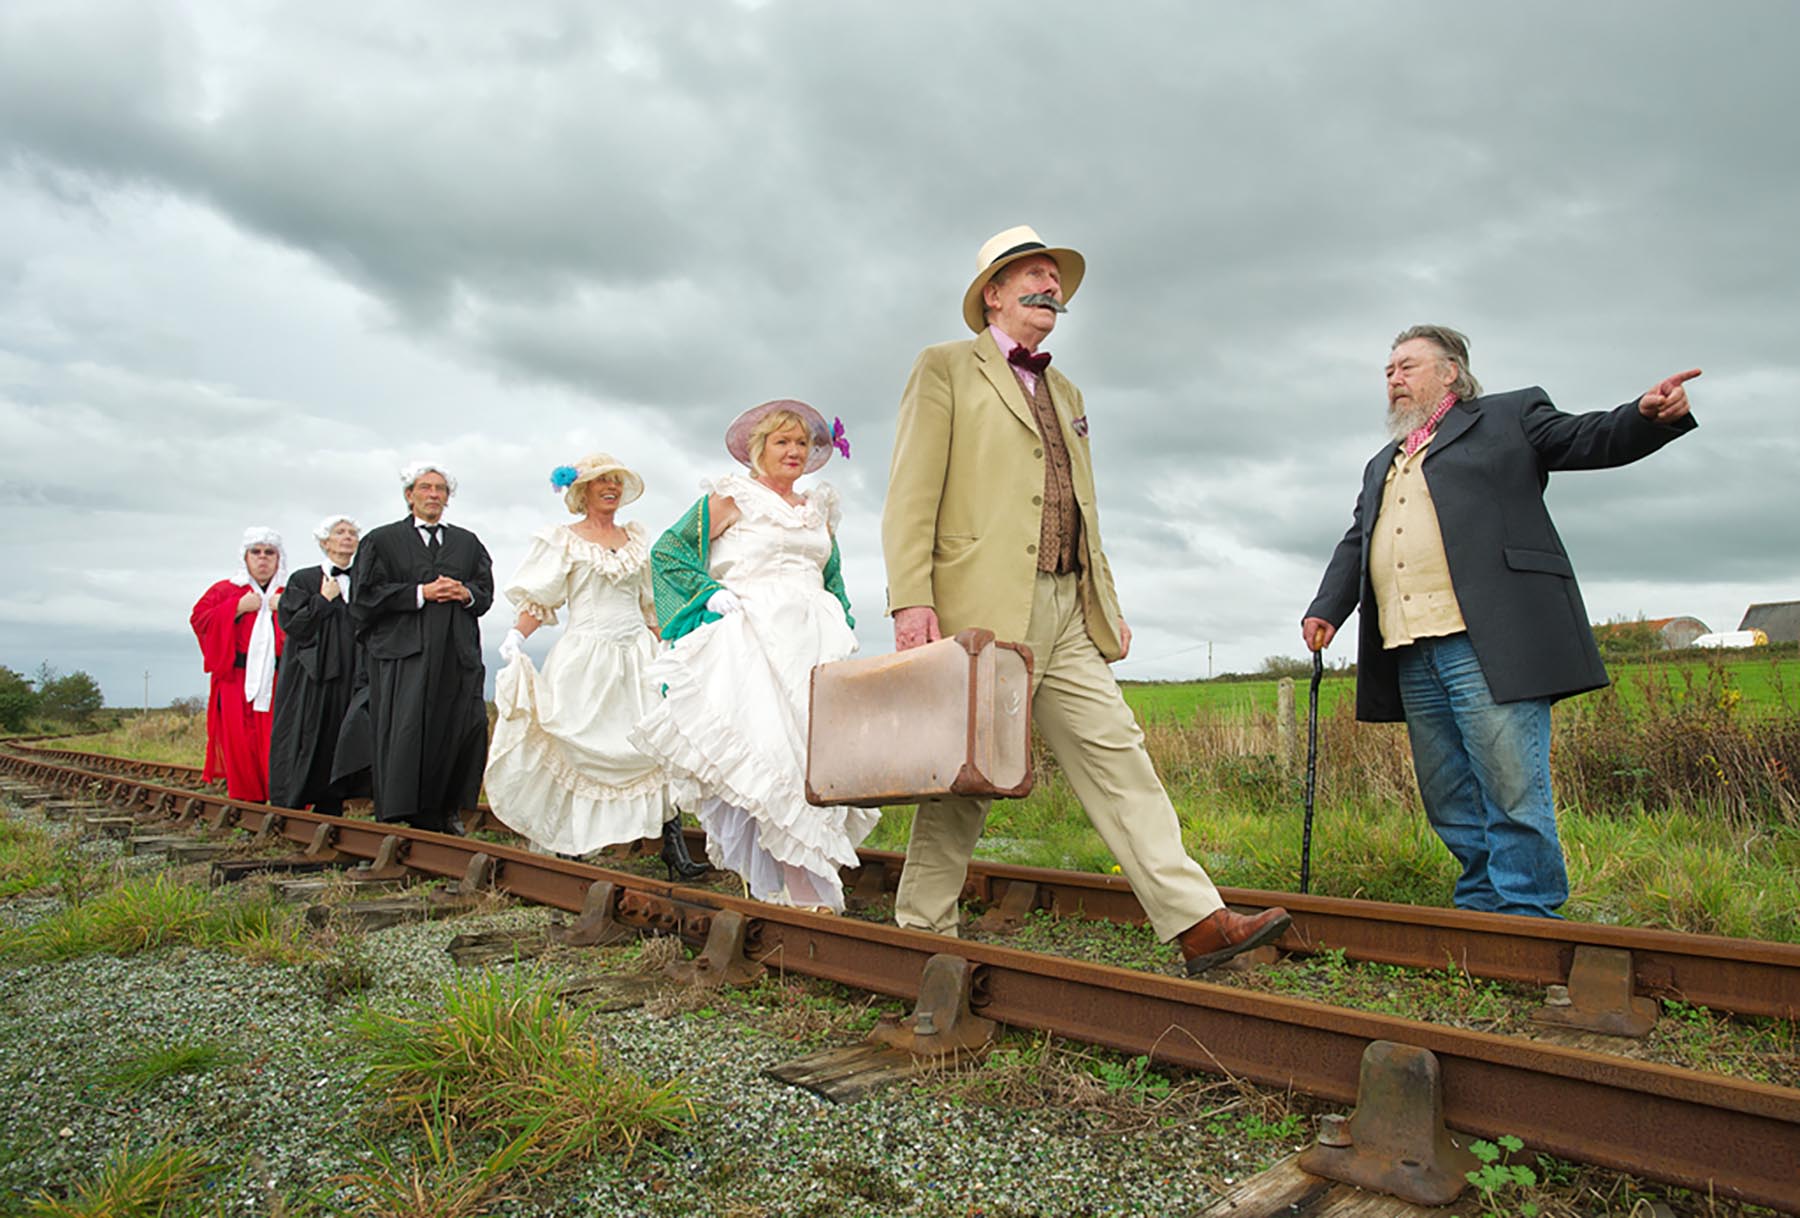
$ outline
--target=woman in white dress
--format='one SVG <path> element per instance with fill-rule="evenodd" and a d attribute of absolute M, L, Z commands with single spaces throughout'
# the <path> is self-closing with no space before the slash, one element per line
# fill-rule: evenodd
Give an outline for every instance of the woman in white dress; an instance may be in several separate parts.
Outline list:
<path fill-rule="evenodd" d="M 839 516 L 836 492 L 824 483 L 800 493 L 794 483 L 823 465 L 835 448 L 849 454 L 841 423 L 830 426 L 806 403 L 780 399 L 745 411 L 727 430 L 727 449 L 751 474 L 730 474 L 702 487 L 708 493 L 656 543 L 653 559 L 657 606 L 674 645 L 653 663 L 648 676 L 667 691 L 632 733 L 632 740 L 666 767 L 677 800 L 700 819 L 713 865 L 735 871 L 758 899 L 837 913 L 845 906 L 839 868 L 857 865 L 856 847 L 877 824 L 878 811 L 808 805 L 804 791 L 810 674 L 814 665 L 844 658 L 857 650 L 834 535 Z"/>
<path fill-rule="evenodd" d="M 500 649 L 505 664 L 496 677 L 497 716 L 484 781 L 494 815 L 543 850 L 584 857 L 609 844 L 661 836 L 671 878 L 690 878 L 707 870 L 687 857 L 678 819 L 669 818 L 665 773 L 626 739 L 630 729 L 656 700 L 645 674 L 656 647 L 647 544 L 641 524 L 618 524 L 616 512 L 643 494 L 642 478 L 604 452 L 555 469 L 551 480 L 578 521 L 540 530 L 505 592 L 519 614 Z M 523 651 L 523 641 L 543 625 L 554 625 L 566 605 L 568 623 L 538 672 Z"/>

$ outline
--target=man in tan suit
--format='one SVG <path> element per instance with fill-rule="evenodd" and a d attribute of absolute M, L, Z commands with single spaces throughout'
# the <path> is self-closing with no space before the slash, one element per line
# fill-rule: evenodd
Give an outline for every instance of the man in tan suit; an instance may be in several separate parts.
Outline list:
<path fill-rule="evenodd" d="M 1280 908 L 1247 918 L 1225 908 L 1206 872 L 1186 854 L 1176 814 L 1143 747 L 1143 735 L 1106 665 L 1126 656 L 1131 642 L 1100 540 L 1086 419 L 1080 391 L 1038 350 L 1084 277 L 1085 259 L 1072 249 L 1047 247 L 1029 227 L 1000 232 L 982 246 L 962 312 L 975 338 L 930 346 L 917 358 L 901 404 L 883 523 L 889 606 L 900 651 L 976 625 L 1028 645 L 1034 658 L 1032 717 L 1163 940 L 1178 940 L 1191 975 L 1279 936 L 1290 920 Z M 895 905 L 899 925 L 950 935 L 957 934 L 958 900 L 990 801 L 956 797 L 920 804 Z"/>

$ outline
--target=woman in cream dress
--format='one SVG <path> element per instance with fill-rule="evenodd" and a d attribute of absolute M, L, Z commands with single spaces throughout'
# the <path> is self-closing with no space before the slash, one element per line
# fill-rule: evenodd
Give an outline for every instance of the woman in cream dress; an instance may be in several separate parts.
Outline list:
<path fill-rule="evenodd" d="M 795 482 L 849 444 L 807 404 L 782 399 L 746 411 L 727 429 L 727 450 L 751 471 L 720 478 L 655 548 L 656 600 L 674 645 L 651 666 L 649 677 L 667 690 L 631 737 L 667 768 L 677 800 L 700 819 L 713 865 L 735 871 L 758 899 L 837 912 L 845 906 L 839 868 L 857 866 L 856 847 L 878 822 L 878 811 L 809 805 L 804 790 L 810 674 L 814 665 L 844 658 L 857 650 L 834 537 L 839 515 L 836 492 L 825 483 L 797 492 Z"/>
<path fill-rule="evenodd" d="M 663 769 L 629 742 L 627 734 L 655 700 L 645 672 L 657 649 L 648 550 L 642 525 L 617 523 L 616 512 L 642 494 L 642 478 L 603 452 L 555 470 L 551 480 L 578 521 L 540 530 L 505 592 L 519 614 L 500 651 L 505 664 L 496 679 L 497 716 L 484 783 L 495 816 L 543 850 L 580 857 L 619 842 L 662 836 L 671 877 L 689 878 L 705 870 L 688 859 L 677 819 L 670 817 Z M 538 672 L 523 651 L 523 640 L 541 626 L 557 624 L 559 610 L 568 613 L 565 629 Z"/>

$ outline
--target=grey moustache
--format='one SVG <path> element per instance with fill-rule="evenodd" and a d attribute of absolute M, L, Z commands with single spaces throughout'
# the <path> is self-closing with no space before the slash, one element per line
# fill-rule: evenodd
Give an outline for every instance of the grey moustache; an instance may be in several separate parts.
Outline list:
<path fill-rule="evenodd" d="M 1048 307 L 1058 314 L 1062 314 L 1068 311 L 1067 306 L 1057 299 L 1045 293 L 1039 292 L 1024 295 L 1019 298 L 1019 304 L 1029 307 L 1038 306 Z"/>

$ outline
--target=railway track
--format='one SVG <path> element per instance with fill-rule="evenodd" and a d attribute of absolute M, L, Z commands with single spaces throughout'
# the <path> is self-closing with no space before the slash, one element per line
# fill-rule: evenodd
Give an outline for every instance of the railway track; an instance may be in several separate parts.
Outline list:
<path fill-rule="evenodd" d="M 1278 903 L 1289 910 L 1294 922 L 1278 946 L 1292 955 L 1340 949 L 1348 959 L 1423 969 L 1456 968 L 1474 977 L 1537 987 L 1577 984 L 1576 1002 L 1605 1003 L 1621 1020 L 1629 1016 L 1627 997 L 1673 999 L 1737 1015 L 1800 1020 L 1800 945 L 1574 922 L 1502 916 L 1372 901 L 1222 887 L 1221 894 L 1234 908 L 1261 909 Z M 971 862 L 965 898 L 988 906 L 992 929 L 1016 928 L 1033 911 L 1135 924 L 1148 921 L 1140 904 L 1124 879 L 1097 874 L 978 861 Z M 53 763 L 201 789 L 199 768 L 33 746 L 14 750 Z M 852 902 L 870 903 L 897 888 L 903 854 L 860 849 L 861 868 L 849 885 Z M 1577 959 L 1591 969 L 1596 959 L 1612 972 L 1623 970 L 1629 985 L 1609 977 L 1604 998 L 1583 993 Z M 484 809 L 479 829 L 510 832 Z M 690 829 L 690 847 L 697 858 L 704 855 L 704 835 Z"/>
<path fill-rule="evenodd" d="M 82 792 L 145 820 L 245 832 L 298 847 L 317 860 L 367 864 L 374 872 L 446 877 L 575 914 L 571 942 L 594 942 L 641 930 L 676 935 L 702 949 L 694 969 L 705 978 L 747 977 L 773 967 L 918 1003 L 900 1031 L 903 1044 L 927 1052 L 981 1039 L 994 1021 L 1347 1104 L 1357 1101 L 1363 1063 L 1372 1045 L 1400 1046 L 1435 1054 L 1441 1081 L 1434 1098 L 1448 1127 L 1485 1137 L 1519 1134 L 1536 1150 L 1701 1191 L 1787 1210 L 1800 1210 L 1800 1091 L 1574 1049 L 1324 1006 L 1317 1003 L 812 914 L 475 840 L 230 800 L 174 783 L 182 769 L 15 745 L 0 755 L 0 774 L 43 786 Z M 1351 924 L 1385 927 L 1386 943 L 1408 942 L 1452 945 L 1459 936 L 1492 941 L 1470 956 L 1538 978 L 1553 971 L 1545 961 L 1566 949 L 1621 941 L 1646 952 L 1660 944 L 1669 981 L 1691 996 L 1710 967 L 1726 1010 L 1748 976 L 1771 1014 L 1794 1017 L 1800 948 L 1719 940 L 1684 948 L 1613 928 L 1517 926 L 1523 920 L 1405 909 L 1430 927 L 1415 936 L 1400 906 L 1337 912 L 1333 907 L 1371 904 L 1227 890 L 1227 900 L 1252 905 L 1277 897 L 1295 913 L 1294 949 L 1328 945 Z M 1025 905 L 1023 885 L 1032 885 L 1035 906 L 1131 920 L 1132 909 L 1106 878 L 990 866 L 973 883 L 1001 904 Z M 864 861 L 864 875 L 889 877 L 897 857 L 875 854 Z"/>

